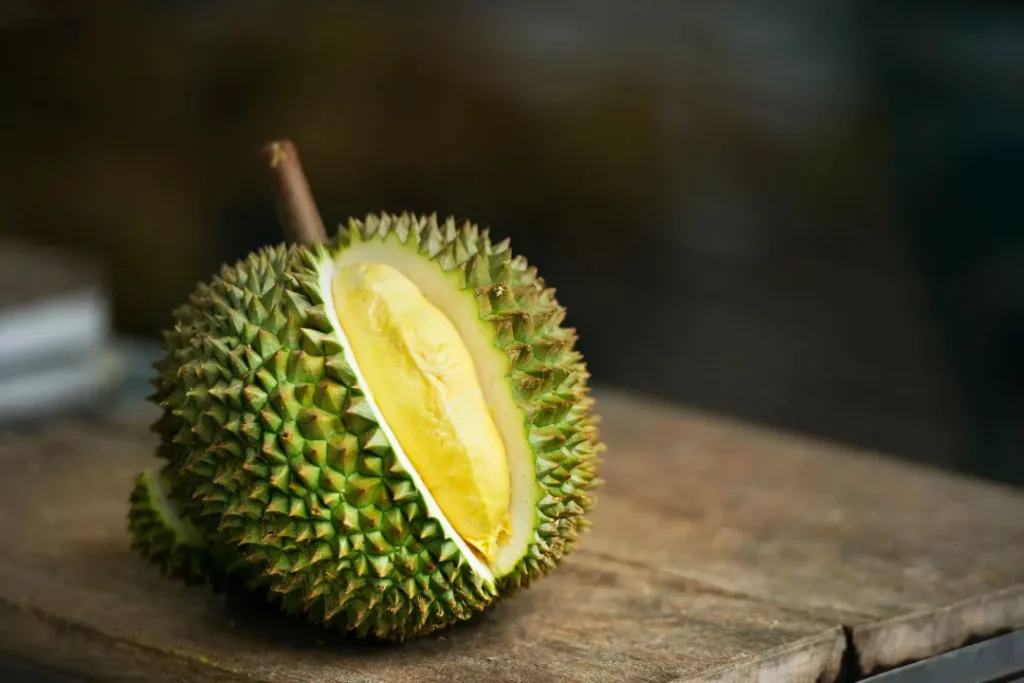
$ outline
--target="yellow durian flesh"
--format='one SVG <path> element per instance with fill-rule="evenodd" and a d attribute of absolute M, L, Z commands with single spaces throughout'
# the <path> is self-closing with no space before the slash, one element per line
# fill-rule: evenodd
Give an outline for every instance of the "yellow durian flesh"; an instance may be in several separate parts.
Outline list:
<path fill-rule="evenodd" d="M 378 407 L 401 447 L 456 533 L 488 563 L 495 561 L 503 539 L 510 533 L 511 478 L 505 445 L 481 390 L 471 354 L 452 322 L 401 272 L 383 263 L 355 262 L 337 269 L 332 282 L 333 304 L 356 361 Z"/>

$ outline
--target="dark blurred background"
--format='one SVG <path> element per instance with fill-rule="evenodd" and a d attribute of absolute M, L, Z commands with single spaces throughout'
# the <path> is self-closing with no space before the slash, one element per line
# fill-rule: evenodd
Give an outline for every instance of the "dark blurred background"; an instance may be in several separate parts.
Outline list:
<path fill-rule="evenodd" d="M 904 3 L 888 0 L 695 0 L 688 2 L 377 3 L 368 6 L 310 2 L 7 2 L 0 6 L 0 230 L 89 255 L 106 267 L 117 329 L 124 335 L 154 338 L 195 283 L 225 262 L 282 237 L 258 148 L 270 138 L 294 138 L 327 224 L 377 210 L 449 213 L 487 225 L 536 263 L 567 306 L 598 384 L 622 386 L 710 410 L 1024 485 L 1024 36 L 1022 4 Z"/>

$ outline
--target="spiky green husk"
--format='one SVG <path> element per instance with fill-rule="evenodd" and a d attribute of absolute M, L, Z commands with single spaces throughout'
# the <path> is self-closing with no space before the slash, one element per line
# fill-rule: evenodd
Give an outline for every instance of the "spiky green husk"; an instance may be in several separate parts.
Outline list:
<path fill-rule="evenodd" d="M 159 567 L 165 575 L 182 580 L 188 584 L 217 583 L 222 581 L 224 572 L 207 548 L 201 533 L 190 521 L 181 517 L 175 508 L 176 504 L 169 497 L 160 470 L 154 468 L 143 471 L 136 477 L 130 497 L 130 504 L 128 516 L 133 548 L 149 561 Z"/>
<path fill-rule="evenodd" d="M 153 428 L 162 437 L 159 451 L 175 478 L 172 495 L 208 545 L 243 559 L 258 578 L 251 583 L 278 593 L 287 612 L 305 611 L 313 621 L 383 638 L 398 640 L 427 633 L 467 617 L 555 569 L 561 558 L 576 546 L 591 506 L 599 442 L 586 384 L 588 375 L 571 330 L 561 326 L 565 312 L 528 263 L 472 225 L 438 224 L 434 218 L 382 215 L 348 223 L 326 246 L 264 248 L 200 287 L 176 313 L 176 326 L 165 335 L 166 356 L 158 365 L 155 399 L 165 411 Z M 511 359 L 510 381 L 534 452 L 537 481 L 543 489 L 530 548 L 513 570 L 491 585 L 477 575 L 427 507 L 376 421 L 328 317 L 316 273 L 339 253 L 357 242 L 393 239 L 446 271 L 459 270 L 462 287 L 472 291 L 481 319 L 493 325 L 495 342 Z"/>

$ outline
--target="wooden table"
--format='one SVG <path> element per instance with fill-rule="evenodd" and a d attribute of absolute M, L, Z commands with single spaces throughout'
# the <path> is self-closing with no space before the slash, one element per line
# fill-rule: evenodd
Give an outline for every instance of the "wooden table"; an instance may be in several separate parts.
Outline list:
<path fill-rule="evenodd" d="M 607 479 L 584 546 L 559 571 L 510 602 L 459 628 L 399 646 L 364 646 L 281 617 L 267 607 L 244 604 L 163 579 L 130 551 L 124 522 L 132 475 L 153 461 L 148 411 L 99 424 L 64 425 L 36 435 L 6 436 L 0 443 L 0 652 L 94 680 L 170 681 L 507 682 L 851 681 L 960 647 L 966 643 L 1024 627 L 1024 493 L 797 437 L 606 391 L 597 394 L 608 447 L 601 476 Z"/>

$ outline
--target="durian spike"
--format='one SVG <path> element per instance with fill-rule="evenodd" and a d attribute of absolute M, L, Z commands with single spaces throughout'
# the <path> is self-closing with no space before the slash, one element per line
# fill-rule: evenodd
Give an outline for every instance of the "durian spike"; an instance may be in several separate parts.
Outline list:
<path fill-rule="evenodd" d="M 302 167 L 296 147 L 290 140 L 284 139 L 271 142 L 264 146 L 262 152 L 270 167 L 281 222 L 287 239 L 294 244 L 306 246 L 327 241 L 327 233 Z"/>

